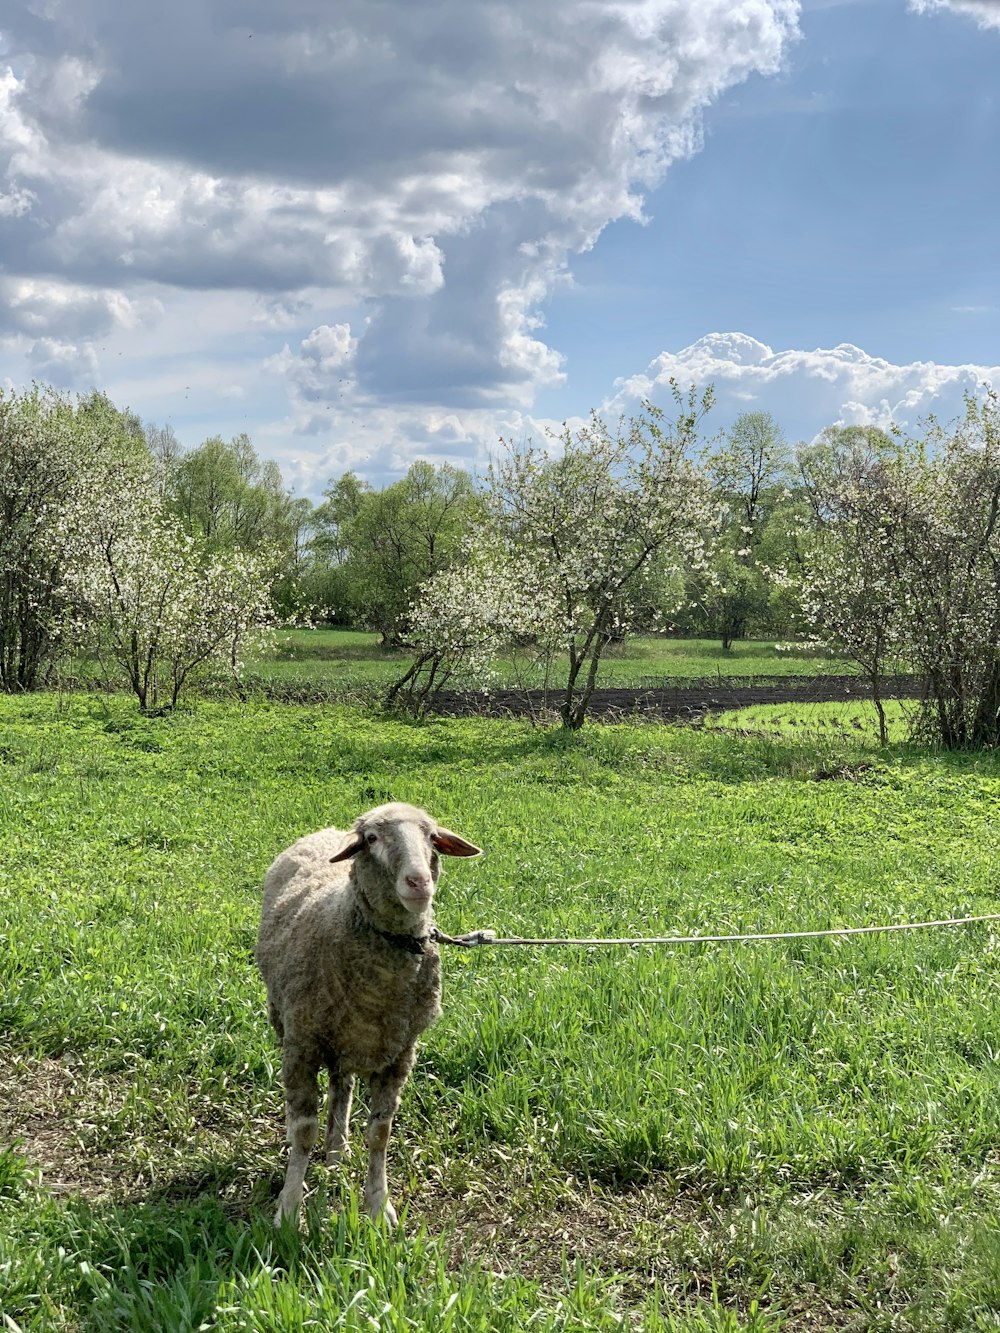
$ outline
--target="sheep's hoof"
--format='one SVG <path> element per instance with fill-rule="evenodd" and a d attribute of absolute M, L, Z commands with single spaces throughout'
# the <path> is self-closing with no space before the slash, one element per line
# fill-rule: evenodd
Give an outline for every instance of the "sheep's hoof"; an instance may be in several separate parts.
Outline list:
<path fill-rule="evenodd" d="M 279 1203 L 274 1218 L 274 1226 L 279 1229 L 287 1222 L 295 1224 L 298 1214 L 299 1206 L 298 1202 L 286 1202 L 283 1198 L 279 1198 Z"/>
<path fill-rule="evenodd" d="M 397 1223 L 397 1214 L 390 1200 L 386 1194 L 382 1199 L 365 1201 L 364 1208 L 365 1213 L 375 1222 L 380 1222 L 390 1228 L 394 1228 Z"/>

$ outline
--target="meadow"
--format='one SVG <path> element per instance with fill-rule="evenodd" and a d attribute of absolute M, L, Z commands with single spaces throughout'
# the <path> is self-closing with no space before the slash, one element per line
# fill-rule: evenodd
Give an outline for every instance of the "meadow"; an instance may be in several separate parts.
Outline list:
<path fill-rule="evenodd" d="M 352 708 L 200 701 L 164 717 L 142 717 L 127 698 L 41 695 L 0 699 L 0 1138 L 0 1326 L 15 1333 L 351 1330 L 960 1330 L 1000 1326 L 1000 1082 L 997 1077 L 1000 934 L 988 927 L 762 945 L 446 952 L 444 1018 L 426 1034 L 390 1147 L 390 1179 L 403 1219 L 393 1235 L 359 1217 L 362 1110 L 346 1169 L 314 1168 L 302 1230 L 273 1231 L 270 1220 L 283 1166 L 279 1057 L 252 959 L 262 871 L 293 838 L 390 798 L 414 801 L 487 850 L 477 862 L 446 864 L 436 913 L 443 928 L 546 936 L 748 932 L 965 915 L 996 910 L 998 759 L 874 744 L 870 718 L 858 711 L 731 715 L 707 727 L 591 726 L 571 737 L 509 721 L 441 719 L 413 726 Z"/>
<path fill-rule="evenodd" d="M 608 646 L 601 662 L 600 685 L 632 689 L 648 689 L 722 677 L 748 680 L 776 676 L 856 673 L 856 666 L 829 653 L 800 646 L 785 648 L 766 641 L 741 641 L 724 651 L 718 642 L 650 636 L 631 636 L 624 644 Z M 405 653 L 381 651 L 378 634 L 329 628 L 274 631 L 246 663 L 245 676 L 249 688 L 280 698 L 307 700 L 361 693 L 384 687 L 403 673 L 410 659 Z M 543 667 L 527 651 L 502 655 L 494 664 L 492 684 L 500 688 L 542 688 L 546 683 Z M 559 685 L 561 664 L 556 662 L 548 683 Z"/>

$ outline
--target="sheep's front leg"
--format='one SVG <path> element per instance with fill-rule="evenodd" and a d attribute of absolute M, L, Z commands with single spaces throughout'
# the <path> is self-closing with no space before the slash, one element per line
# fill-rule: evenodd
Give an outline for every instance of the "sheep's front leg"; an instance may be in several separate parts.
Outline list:
<path fill-rule="evenodd" d="M 325 1151 L 327 1164 L 333 1166 L 339 1163 L 347 1149 L 350 1116 L 354 1083 L 353 1075 L 340 1075 L 331 1069 L 328 1099 Z"/>
<path fill-rule="evenodd" d="M 285 1179 L 275 1219 L 276 1225 L 296 1215 L 303 1196 L 304 1180 L 310 1156 L 318 1135 L 318 1091 L 317 1080 L 318 1062 L 311 1051 L 286 1041 L 283 1052 L 283 1079 L 285 1091 L 287 1136 L 291 1146 Z"/>
<path fill-rule="evenodd" d="M 366 1142 L 369 1152 L 369 1159 L 364 1198 L 364 1211 L 373 1219 L 381 1217 L 391 1226 L 396 1225 L 397 1215 L 388 1196 L 386 1165 L 387 1148 L 392 1126 L 393 1117 L 399 1105 L 400 1095 L 413 1062 L 413 1051 L 407 1051 L 395 1064 L 373 1076 L 370 1081 L 371 1106 L 370 1117 L 366 1132 Z"/>

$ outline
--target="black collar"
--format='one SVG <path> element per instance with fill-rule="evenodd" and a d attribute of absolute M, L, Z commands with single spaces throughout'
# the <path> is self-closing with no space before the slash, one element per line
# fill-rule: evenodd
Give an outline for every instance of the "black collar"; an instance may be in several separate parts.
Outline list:
<path fill-rule="evenodd" d="M 425 946 L 435 936 L 416 937 L 408 934 L 394 933 L 383 930 L 373 924 L 369 923 L 375 932 L 392 945 L 409 953 L 423 956 L 426 952 Z"/>

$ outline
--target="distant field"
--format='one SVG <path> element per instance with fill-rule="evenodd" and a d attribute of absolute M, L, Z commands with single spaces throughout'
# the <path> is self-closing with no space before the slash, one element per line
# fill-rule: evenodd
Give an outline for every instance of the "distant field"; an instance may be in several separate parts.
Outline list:
<path fill-rule="evenodd" d="M 621 688 L 648 689 L 686 680 L 722 677 L 752 678 L 781 675 L 855 674 L 857 668 L 850 662 L 808 649 L 780 650 L 769 641 L 740 642 L 727 652 L 716 641 L 673 639 L 651 636 L 628 639 L 624 645 L 609 647 L 601 662 L 600 683 Z M 381 652 L 378 636 L 354 631 L 321 629 L 277 632 L 272 636 L 269 649 L 245 664 L 248 680 L 275 692 L 316 689 L 345 691 L 387 684 L 406 669 L 407 656 Z M 499 658 L 492 683 L 500 688 L 539 687 L 545 683 L 541 670 L 526 655 Z M 553 680 L 559 680 L 559 666 L 553 670 Z"/>
<path fill-rule="evenodd" d="M 444 1017 L 427 1035 L 402 1105 L 389 1168 L 404 1225 L 390 1238 L 357 1216 L 362 1120 L 344 1171 L 315 1170 L 303 1232 L 276 1236 L 269 1225 L 283 1158 L 279 1058 L 252 958 L 263 868 L 294 837 L 392 797 L 416 801 L 487 850 L 479 861 L 446 865 L 437 914 L 443 927 L 559 936 L 760 931 L 908 920 L 997 910 L 999 758 L 875 747 L 850 710 L 725 717 L 714 727 L 604 726 L 568 737 L 514 722 L 443 719 L 416 726 L 377 720 L 357 708 L 203 702 L 164 718 L 143 718 L 124 696 L 0 697 L 0 1328 L 28 1333 L 276 1333 L 329 1329 L 475 1333 L 690 1333 L 987 1330 L 1000 1318 L 1000 933 L 990 927 L 772 945 L 446 953 Z"/>

